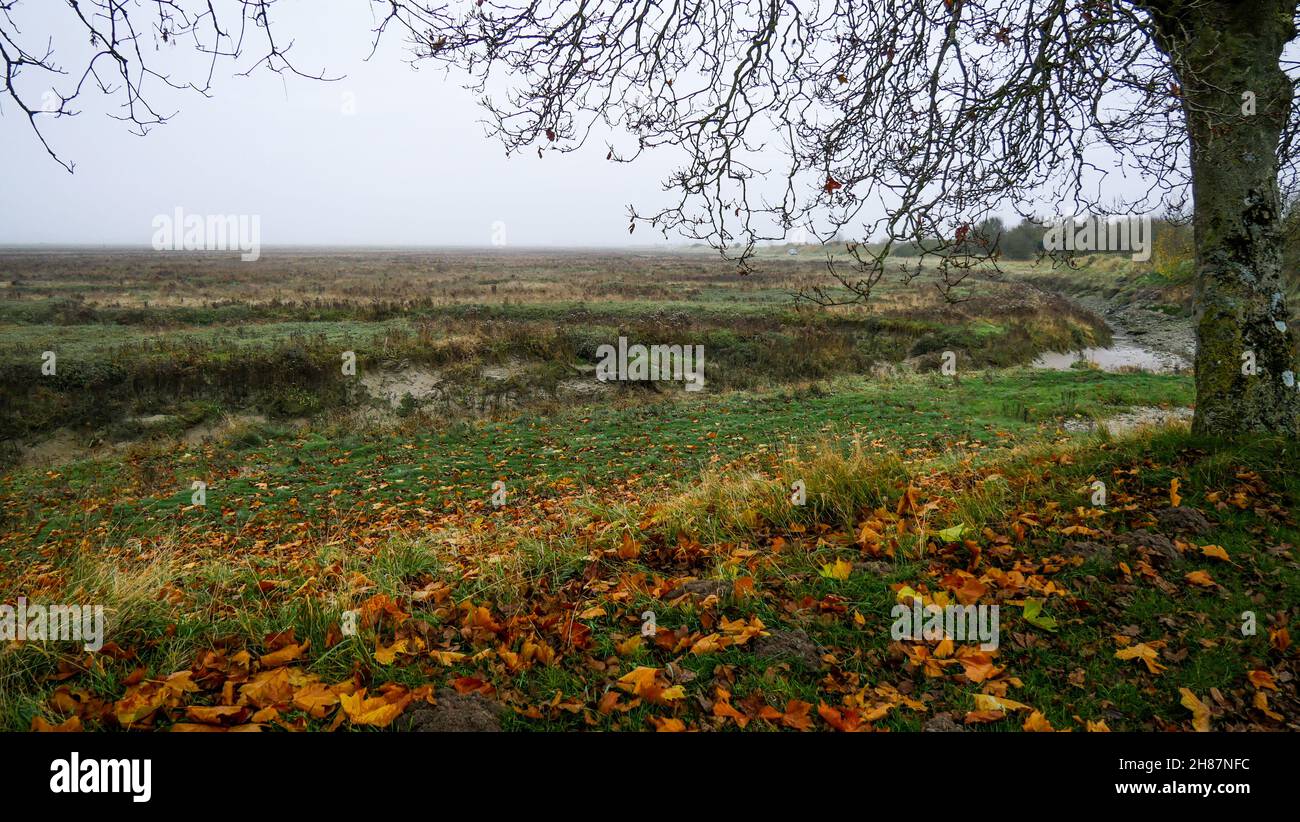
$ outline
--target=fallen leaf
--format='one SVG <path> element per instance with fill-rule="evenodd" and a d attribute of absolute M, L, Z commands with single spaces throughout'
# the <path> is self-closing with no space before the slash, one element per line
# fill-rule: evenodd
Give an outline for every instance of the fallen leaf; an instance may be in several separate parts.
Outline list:
<path fill-rule="evenodd" d="M 1201 546 L 1201 551 L 1203 555 L 1225 561 L 1230 562 L 1230 558 L 1225 549 L 1220 546 L 1214 544 Z"/>
<path fill-rule="evenodd" d="M 1192 584 L 1204 587 L 1214 587 L 1217 585 L 1205 570 L 1198 570 L 1189 572 L 1185 575 L 1185 579 Z"/>
<path fill-rule="evenodd" d="M 411 698 L 410 693 L 405 693 L 392 700 L 389 695 L 366 698 L 367 689 L 363 688 L 351 695 L 343 695 L 339 697 L 339 702 L 351 723 L 359 725 L 386 727 L 404 711 Z"/>
<path fill-rule="evenodd" d="M 1044 600 L 1036 598 L 1028 598 L 1024 600 L 1022 615 L 1025 620 L 1035 626 L 1051 632 L 1056 632 L 1058 623 L 1055 618 L 1042 614 Z"/>
<path fill-rule="evenodd" d="M 1144 643 L 1138 643 L 1130 647 L 1124 648 L 1116 652 L 1115 657 L 1122 660 L 1140 659 L 1144 662 L 1151 673 L 1157 674 L 1164 670 L 1165 666 L 1156 661 L 1159 657 L 1159 650 Z"/>
<path fill-rule="evenodd" d="M 1180 689 L 1181 698 L 1180 704 L 1192 711 L 1193 716 L 1192 720 L 1193 728 L 1199 732 L 1210 732 L 1210 707 L 1203 702 L 1190 690 L 1184 687 Z"/>
<path fill-rule="evenodd" d="M 824 564 L 819 574 L 825 578 L 839 580 L 846 580 L 850 577 L 852 570 L 852 563 L 838 559 L 833 563 Z"/>

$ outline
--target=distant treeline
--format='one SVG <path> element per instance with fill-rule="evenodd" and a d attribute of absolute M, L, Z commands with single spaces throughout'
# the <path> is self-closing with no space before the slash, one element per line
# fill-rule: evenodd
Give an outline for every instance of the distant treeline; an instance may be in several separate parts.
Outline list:
<path fill-rule="evenodd" d="M 949 247 L 945 253 L 954 254 L 972 253 L 985 254 L 995 249 L 999 258 L 1011 260 L 1033 260 L 1044 252 L 1044 237 L 1050 224 L 1037 217 L 1026 217 L 1012 227 L 1000 218 L 993 216 L 970 230 L 964 243 Z M 1195 249 L 1193 228 L 1190 221 L 1152 218 L 1153 252 L 1149 267 L 1158 274 L 1173 279 L 1191 275 L 1194 264 Z M 1289 283 L 1300 279 L 1300 200 L 1293 200 L 1287 209 L 1283 223 L 1286 240 L 1284 252 L 1284 273 Z M 923 246 L 930 251 L 944 246 L 937 240 L 933 242 L 909 243 L 895 248 L 892 254 L 903 257 L 914 257 L 920 254 Z M 1131 252 L 1117 251 L 1108 253 L 1129 257 Z"/>
<path fill-rule="evenodd" d="M 1044 252 L 1044 237 L 1052 223 L 1036 217 L 1025 217 L 1016 225 L 1010 226 L 1000 218 L 992 216 L 968 231 L 964 242 L 956 245 L 948 244 L 945 254 L 986 254 L 996 251 L 998 258 L 1012 260 L 1033 260 Z M 1174 222 L 1163 218 L 1156 218 L 1151 221 L 1155 249 L 1165 248 L 1166 254 L 1175 253 L 1181 257 L 1184 252 L 1189 260 L 1193 251 L 1191 223 Z M 933 242 L 911 242 L 895 248 L 892 253 L 901 257 L 914 257 L 922 253 L 922 248 L 933 251 L 946 245 L 937 240 Z M 1130 256 L 1132 251 L 1098 252 Z"/>

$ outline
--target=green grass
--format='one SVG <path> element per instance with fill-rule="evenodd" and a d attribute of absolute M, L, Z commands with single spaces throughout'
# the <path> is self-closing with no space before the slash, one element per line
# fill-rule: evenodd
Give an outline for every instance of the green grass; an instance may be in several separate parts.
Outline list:
<path fill-rule="evenodd" d="M 345 679 L 360 665 L 367 681 L 419 684 L 484 675 L 515 706 L 547 704 L 557 693 L 585 709 L 507 715 L 507 728 L 641 728 L 669 714 L 710 725 L 694 708 L 647 705 L 606 715 L 592 709 L 619 676 L 640 665 L 680 667 L 688 693 L 711 699 L 716 670 L 730 670 L 733 705 L 749 698 L 782 709 L 789 700 L 836 705 L 821 672 L 757 662 L 745 646 L 699 655 L 647 647 L 620 657 L 615 646 L 639 628 L 634 614 L 655 609 L 661 629 L 706 634 L 719 616 L 761 619 L 771 630 L 804 629 L 837 659 L 833 673 L 839 681 L 904 687 L 930 707 L 924 715 L 898 706 L 875 726 L 910 731 L 940 709 L 961 715 L 973 707 L 971 683 L 919 674 L 891 646 L 885 617 L 895 598 L 890 585 L 934 586 L 939 567 L 965 567 L 968 560 L 904 536 L 886 574 L 856 572 L 845 581 L 825 578 L 821 566 L 858 553 L 833 536 L 876 504 L 892 511 L 903 478 L 912 477 L 941 500 L 929 532 L 957 523 L 1005 534 L 1017 512 L 1086 507 L 1089 478 L 1110 478 L 1114 521 L 1133 521 L 1179 477 L 1187 503 L 1210 510 L 1205 494 L 1230 491 L 1243 469 L 1258 471 L 1275 498 L 1293 505 L 1298 493 L 1293 447 L 1267 443 L 1216 450 L 1175 433 L 1119 443 L 1063 435 L 1057 426 L 1066 414 L 1103 415 L 1135 404 L 1186 403 L 1191 390 L 1186 377 L 1013 370 L 954 380 L 931 375 L 878 383 L 848 378 L 820 388 L 673 397 L 638 406 L 574 409 L 554 417 L 456 424 L 436 433 L 249 432 L 227 447 L 145 452 L 131 457 L 78 462 L 56 472 L 18 471 L 7 476 L 0 502 L 8 520 L 3 542 L 5 601 L 52 584 L 73 598 L 95 596 L 116 604 L 115 639 L 138 655 L 77 678 L 75 684 L 108 699 L 120 698 L 130 669 L 142 665 L 157 676 L 186 668 L 220 636 L 256 650 L 265 636 L 290 627 L 314 649 L 303 664 L 329 682 Z M 1248 641 L 1231 636 L 1237 618 L 1264 579 L 1275 598 L 1259 611 L 1261 624 L 1296 607 L 1294 563 L 1262 553 L 1259 546 L 1297 538 L 1294 525 L 1244 509 L 1224 512 L 1212 540 L 1243 560 L 1240 567 L 1212 566 L 1222 591 L 1140 589 L 1130 593 L 1115 567 L 1088 564 L 1049 575 L 1069 596 L 1048 598 L 1046 611 L 1062 623 L 1056 635 L 1029 626 L 1005 602 L 999 664 L 1024 684 L 1007 695 L 1042 711 L 1057 728 L 1105 718 L 1115 731 L 1180 722 L 1178 688 L 1239 687 L 1246 665 L 1272 665 L 1266 631 Z M 625 580 L 637 573 L 755 579 L 758 595 L 706 609 L 688 601 L 673 607 L 642 591 L 589 621 L 591 650 L 516 672 L 485 663 L 375 665 L 373 637 L 325 647 L 349 600 L 346 578 L 361 571 L 375 592 L 403 599 L 415 587 L 440 579 L 453 590 L 447 602 L 486 603 L 496 614 L 543 609 L 540 590 L 571 598 L 582 579 Z M 806 511 L 794 518 L 771 517 L 745 500 L 747 476 L 779 477 L 803 445 L 825 449 Z M 19 686 L 0 706 L 3 727 L 25 728 L 51 688 L 34 682 L 57 658 L 30 644 L 0 659 Z M 1166 639 L 1178 625 L 1186 659 L 1156 680 L 1132 663 L 1114 659 L 1113 634 L 1132 623 L 1140 641 Z M 1062 541 L 1058 523 L 1032 530 L 1020 551 L 1027 562 L 1052 553 Z M 762 546 L 783 534 L 787 552 L 748 568 L 727 557 L 739 546 Z M 650 552 L 628 562 L 591 553 L 616 544 L 626 530 Z M 831 481 L 833 456 L 856 448 L 867 468 Z M 412 611 L 440 631 L 456 623 L 455 612 L 415 605 Z M 508 480 L 512 503 L 498 512 L 486 505 L 492 478 Z M 189 508 L 189 478 L 210 477 L 206 508 Z M 689 518 L 656 515 L 657 499 L 696 511 Z M 702 542 L 698 558 L 683 565 L 673 544 Z M 579 595 L 575 609 L 609 601 L 597 593 Z M 703 499 L 733 500 L 734 510 L 700 506 Z M 993 485 L 943 477 L 1004 476 Z M 1062 686 L 1079 669 L 1089 688 Z M 1022 715 L 981 728 L 1018 728 Z M 1039 638 L 1027 647 L 1012 640 L 1015 632 Z M 607 660 L 597 674 L 582 659 Z M 457 638 L 451 648 L 481 648 Z M 175 606 L 158 591 L 175 591 Z"/>
<path fill-rule="evenodd" d="M 790 446 L 822 440 L 862 440 L 883 454 L 899 448 L 922 455 L 953 446 L 970 452 L 1010 446 L 1054 433 L 1065 417 L 1103 416 L 1136 405 L 1187 405 L 1191 399 L 1190 380 L 1178 376 L 1020 369 L 959 380 L 933 375 L 879 382 L 848 378 L 822 388 L 670 396 L 660 401 L 628 407 L 600 406 L 568 410 L 550 418 L 526 414 L 510 420 L 466 423 L 442 429 L 420 430 L 422 419 L 411 420 L 406 433 L 382 434 L 336 430 L 284 437 L 262 437 L 255 429 L 227 448 L 194 448 L 180 453 L 166 445 L 142 450 L 137 456 L 76 462 L 54 472 L 31 470 L 12 472 L 0 501 L 74 499 L 96 511 L 41 510 L 39 518 L 13 528 L 14 538 L 34 545 L 54 530 L 98 529 L 137 537 L 180 525 L 234 531 L 278 515 L 292 498 L 306 517 L 339 511 L 338 496 L 356 506 L 382 503 L 435 509 L 488 496 L 493 480 L 505 480 L 512 495 L 548 494 L 560 483 L 593 488 L 614 481 L 654 485 L 663 477 L 687 476 L 738 460 L 769 466 Z M 189 501 L 193 480 L 207 481 L 208 507 L 179 513 Z"/>

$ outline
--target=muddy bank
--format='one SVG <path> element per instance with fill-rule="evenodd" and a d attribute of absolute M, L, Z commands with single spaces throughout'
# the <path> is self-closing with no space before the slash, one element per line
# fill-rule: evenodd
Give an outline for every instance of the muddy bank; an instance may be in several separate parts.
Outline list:
<path fill-rule="evenodd" d="M 359 379 L 367 401 L 394 411 L 430 407 L 449 413 L 476 416 L 519 409 L 547 401 L 578 402 L 595 399 L 613 390 L 613 386 L 596 380 L 593 368 L 576 365 L 567 367 L 560 373 L 546 364 L 513 359 L 505 363 L 478 367 L 476 376 L 469 379 L 445 369 L 408 364 L 393 368 L 371 370 Z"/>
<path fill-rule="evenodd" d="M 208 420 L 176 430 L 171 424 L 179 419 L 173 415 L 159 414 L 130 417 L 122 422 L 140 425 L 142 430 L 134 435 L 116 439 L 103 429 L 80 430 L 71 428 L 60 428 L 35 441 L 17 443 L 10 458 L 16 466 L 52 468 L 82 459 L 104 458 L 119 454 L 148 441 L 169 442 L 186 449 L 222 442 L 241 431 L 269 423 L 265 415 L 243 412 L 228 412 Z M 305 418 L 293 418 L 279 421 L 287 428 L 300 429 L 310 422 Z"/>
<path fill-rule="evenodd" d="M 1190 426 L 1193 416 L 1193 410 L 1187 407 L 1171 408 L 1162 408 L 1150 406 L 1136 406 L 1127 411 L 1102 420 L 1082 419 L 1066 420 L 1063 425 L 1064 430 L 1074 433 L 1089 433 L 1104 429 L 1112 436 L 1118 436 L 1147 427 L 1162 428 L 1173 425 Z"/>
<path fill-rule="evenodd" d="M 1140 370 L 1156 373 L 1180 373 L 1192 370 L 1195 351 L 1195 332 L 1190 320 L 1131 304 L 1117 305 L 1095 296 L 1085 296 L 1075 300 L 1078 304 L 1102 318 L 1111 329 L 1113 339 L 1110 346 L 1067 352 L 1046 352 L 1035 359 L 1034 366 L 1043 368 L 1066 369 L 1081 361 L 1091 363 L 1106 371 Z"/>
<path fill-rule="evenodd" d="M 1160 311 L 1148 309 L 1138 304 L 1116 304 L 1094 296 L 1080 298 L 1080 304 L 1103 317 L 1110 326 L 1144 346 L 1155 351 L 1175 355 L 1189 362 L 1194 361 L 1196 343 L 1194 325 L 1191 318 L 1176 316 Z"/>

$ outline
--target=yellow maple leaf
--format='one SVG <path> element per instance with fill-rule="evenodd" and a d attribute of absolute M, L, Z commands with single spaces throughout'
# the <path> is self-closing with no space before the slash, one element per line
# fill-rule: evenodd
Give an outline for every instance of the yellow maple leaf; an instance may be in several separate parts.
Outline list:
<path fill-rule="evenodd" d="M 898 603 L 910 606 L 915 601 L 921 601 L 924 605 L 925 599 L 921 594 L 908 585 L 904 585 L 896 592 L 896 599 Z"/>
<path fill-rule="evenodd" d="M 642 645 L 642 639 L 640 635 L 635 635 L 621 642 L 615 644 L 615 649 L 618 655 L 626 657 L 636 652 Z"/>
<path fill-rule="evenodd" d="M 993 665 L 991 659 L 986 653 L 958 653 L 958 660 L 964 668 L 965 675 L 971 682 L 978 683 L 983 682 L 996 675 L 1000 669 Z"/>
<path fill-rule="evenodd" d="M 717 633 L 711 633 L 695 642 L 691 649 L 691 653 L 698 655 L 715 652 L 723 649 L 724 645 L 721 641 L 721 635 Z"/>
<path fill-rule="evenodd" d="M 999 697 L 988 694 L 974 694 L 974 700 L 977 711 L 999 711 L 1032 710 L 1028 705 L 1003 697 Z"/>
<path fill-rule="evenodd" d="M 1288 627 L 1282 627 L 1276 630 L 1269 629 L 1269 639 L 1270 645 L 1279 651 L 1284 652 L 1289 648 L 1291 641 Z"/>
<path fill-rule="evenodd" d="M 392 700 L 389 696 L 366 697 L 366 689 L 362 688 L 352 695 L 340 695 L 339 701 L 348 718 L 353 724 L 380 727 L 386 727 L 402 713 L 412 698 L 408 692 Z"/>
<path fill-rule="evenodd" d="M 652 667 L 639 666 L 619 679 L 619 684 L 627 691 L 636 695 L 640 695 L 648 688 L 654 685 L 657 669 Z"/>
<path fill-rule="evenodd" d="M 405 639 L 399 639 L 390 646 L 386 648 L 382 646 L 378 646 L 374 653 L 375 660 L 383 665 L 390 665 L 394 663 L 398 654 L 408 654 L 412 652 L 407 648 L 411 640 Z"/>
<path fill-rule="evenodd" d="M 824 564 L 820 572 L 821 577 L 838 580 L 846 580 L 850 577 L 852 570 L 852 563 L 838 559 L 833 563 Z"/>
<path fill-rule="evenodd" d="M 671 701 L 684 698 L 686 694 L 682 685 L 675 685 L 661 691 L 660 698 L 664 701 Z"/>
<path fill-rule="evenodd" d="M 1130 647 L 1122 649 L 1116 652 L 1115 657 L 1122 660 L 1141 659 L 1146 665 L 1149 671 L 1154 674 L 1160 673 L 1166 667 L 1156 661 L 1159 657 L 1159 650 L 1144 643 L 1138 643 Z"/>
<path fill-rule="evenodd" d="M 1203 702 L 1190 690 L 1184 687 L 1180 689 L 1181 698 L 1180 704 L 1192 711 L 1193 716 L 1192 720 L 1193 728 L 1199 732 L 1208 732 L 1210 728 L 1210 707 Z"/>
<path fill-rule="evenodd" d="M 466 654 L 461 652 L 447 651 L 431 651 L 429 656 L 443 666 L 449 666 L 465 658 Z"/>
<path fill-rule="evenodd" d="M 1182 498 L 1179 493 L 1180 481 L 1177 477 L 1171 480 L 1169 494 L 1170 502 L 1171 506 L 1176 507 L 1180 506 Z"/>

